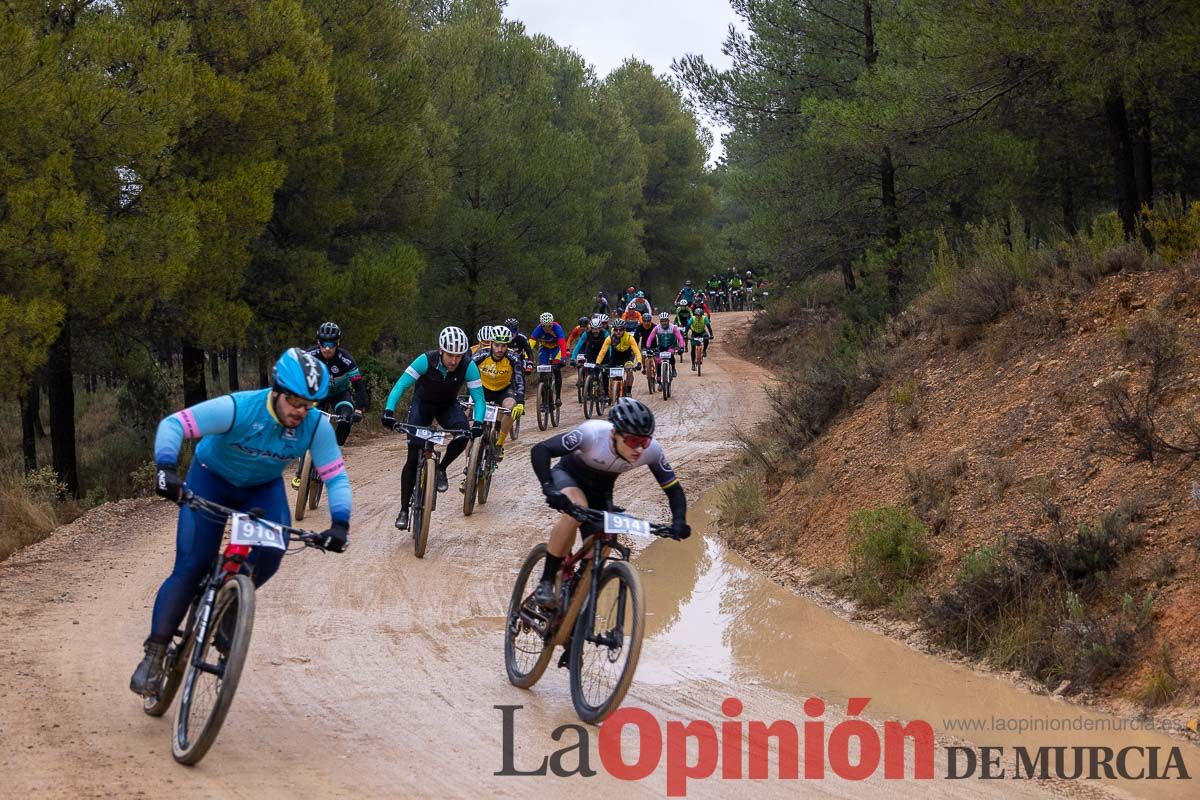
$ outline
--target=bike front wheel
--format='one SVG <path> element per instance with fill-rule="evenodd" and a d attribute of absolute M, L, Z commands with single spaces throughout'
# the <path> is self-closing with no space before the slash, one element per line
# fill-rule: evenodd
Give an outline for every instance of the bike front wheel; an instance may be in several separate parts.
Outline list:
<path fill-rule="evenodd" d="M 505 631 L 504 653 L 507 676 L 511 683 L 520 688 L 529 688 L 537 682 L 544 672 L 554 650 L 549 628 L 553 623 L 552 616 L 533 603 L 531 598 L 539 580 L 543 561 L 547 553 L 547 544 L 539 543 L 530 552 L 518 573 L 511 596 Z"/>
<path fill-rule="evenodd" d="M 183 677 L 183 694 L 176 712 L 172 754 L 179 763 L 192 766 L 201 760 L 215 741 L 233 700 L 248 652 L 253 626 L 255 606 L 254 584 L 247 575 L 232 575 L 216 593 L 204 640 L 195 643 Z"/>
<path fill-rule="evenodd" d="M 417 558 L 423 558 L 427 545 L 431 522 L 431 517 L 435 502 L 437 463 L 436 459 L 425 457 L 422 462 L 417 489 L 418 495 L 412 516 L 412 520 L 414 540 L 414 553 Z"/>
<path fill-rule="evenodd" d="M 485 463 L 483 452 L 486 447 L 486 440 L 481 438 L 472 442 L 470 456 L 468 460 L 464 489 L 463 508 L 464 516 L 470 516 L 473 512 L 477 497 L 476 493 L 481 471 Z"/>
<path fill-rule="evenodd" d="M 571 644 L 570 669 L 570 688 L 573 705 L 581 721 L 598 723 L 614 711 L 621 703 L 631 684 L 640 654 L 644 627 L 645 607 L 643 591 L 637 572 L 625 561 L 612 561 L 605 566 L 598 583 L 595 605 L 586 604 L 575 623 Z"/>
<path fill-rule="evenodd" d="M 311 451 L 306 451 L 302 460 L 300 472 L 300 483 L 297 492 L 294 510 L 294 517 L 297 522 L 303 520 L 309 503 L 309 494 L 312 487 L 311 482 L 312 478 L 313 464 Z"/>
<path fill-rule="evenodd" d="M 495 457 L 495 431 L 489 433 L 481 462 L 481 468 L 479 477 L 477 481 L 477 502 L 481 505 L 486 504 L 489 496 L 492 477 L 497 467 Z"/>
<path fill-rule="evenodd" d="M 539 385 L 538 406 L 538 424 L 539 430 L 545 431 L 549 425 L 551 408 L 553 404 L 552 393 L 548 381 L 542 380 Z"/>

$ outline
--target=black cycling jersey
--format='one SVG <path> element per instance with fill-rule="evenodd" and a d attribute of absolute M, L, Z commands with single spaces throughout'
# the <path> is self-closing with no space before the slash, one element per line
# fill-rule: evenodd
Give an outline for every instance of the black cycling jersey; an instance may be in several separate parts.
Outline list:
<path fill-rule="evenodd" d="M 334 355 L 331 359 L 327 360 L 322 357 L 319 346 L 310 347 L 306 352 L 316 357 L 324 363 L 330 373 L 331 381 L 328 396 L 339 395 L 349 390 L 353 390 L 355 407 L 360 410 L 366 411 L 370 405 L 365 383 L 361 378 L 361 373 L 352 356 L 345 350 L 340 347 L 336 348 Z"/>

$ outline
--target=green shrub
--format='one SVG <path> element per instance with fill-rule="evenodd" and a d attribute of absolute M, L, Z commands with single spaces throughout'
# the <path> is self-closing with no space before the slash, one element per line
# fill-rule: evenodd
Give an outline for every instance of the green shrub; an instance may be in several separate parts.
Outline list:
<path fill-rule="evenodd" d="M 764 514 L 763 485 L 763 476 L 756 470 L 751 470 L 729 481 L 719 492 L 717 505 L 721 526 L 736 529 L 755 524 Z"/>
<path fill-rule="evenodd" d="M 907 508 L 902 506 L 882 506 L 855 512 L 850 519 L 849 538 L 852 573 L 859 598 L 870 605 L 882 605 L 903 594 L 928 566 L 931 556 L 925 541 L 926 533 L 925 525 Z"/>
<path fill-rule="evenodd" d="M 1169 264 L 1191 255 L 1200 249 L 1200 201 L 1194 201 L 1187 206 L 1180 195 L 1176 194 L 1161 199 L 1153 210 L 1143 205 L 1141 213 L 1143 222 L 1153 236 L 1158 250 Z"/>

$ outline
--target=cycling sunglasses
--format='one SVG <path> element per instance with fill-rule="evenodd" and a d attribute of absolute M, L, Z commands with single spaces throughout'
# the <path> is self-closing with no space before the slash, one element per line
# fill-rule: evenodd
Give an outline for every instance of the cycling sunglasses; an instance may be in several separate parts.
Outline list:
<path fill-rule="evenodd" d="M 335 349 L 339 344 L 335 341 L 320 341 L 319 344 L 321 348 L 328 349 Z"/>
<path fill-rule="evenodd" d="M 284 392 L 283 397 L 292 408 L 308 410 L 317 405 L 319 401 L 314 399 L 310 399 L 288 392 Z"/>
<path fill-rule="evenodd" d="M 632 449 L 644 449 L 649 446 L 652 436 L 644 436 L 629 434 L 622 434 L 621 437 L 625 444 Z"/>

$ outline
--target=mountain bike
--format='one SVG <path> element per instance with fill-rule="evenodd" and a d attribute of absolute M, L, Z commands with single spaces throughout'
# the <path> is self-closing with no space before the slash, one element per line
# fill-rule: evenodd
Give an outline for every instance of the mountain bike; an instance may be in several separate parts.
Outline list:
<path fill-rule="evenodd" d="M 184 690 L 176 711 L 171 755 L 181 764 L 192 765 L 200 761 L 214 743 L 232 703 L 246 659 L 254 622 L 255 590 L 247 557 L 253 547 L 265 547 L 287 551 L 289 543 L 299 542 L 308 547 L 325 550 L 318 533 L 263 519 L 260 510 L 242 512 L 209 501 L 186 490 L 181 505 L 231 519 L 229 544 L 216 557 L 208 573 L 196 589 L 182 629 L 176 631 L 168 648 L 157 693 L 143 699 L 143 711 L 150 716 L 162 716 L 170 707 L 180 687 Z"/>
<path fill-rule="evenodd" d="M 440 462 L 440 453 L 435 447 L 445 445 L 457 438 L 470 436 L 470 431 L 452 429 L 438 430 L 396 421 L 393 430 L 409 432 L 422 443 L 417 479 L 414 485 L 410 501 L 409 530 L 413 533 L 414 551 L 417 558 L 423 558 L 427 546 L 432 514 L 436 507 L 436 485 L 437 473 Z"/>
<path fill-rule="evenodd" d="M 585 396 L 584 392 L 586 375 L 585 360 L 585 356 L 580 355 L 576 362 L 576 366 L 577 382 L 576 380 L 578 402 L 583 405 L 585 401 Z"/>
<path fill-rule="evenodd" d="M 625 378 L 625 371 L 631 368 L 627 366 L 617 367 L 609 366 L 607 370 L 610 394 L 610 402 L 614 404 L 626 395 Z"/>
<path fill-rule="evenodd" d="M 539 430 L 545 431 L 549 426 L 558 427 L 560 418 L 560 410 L 555 400 L 553 374 L 556 367 L 550 364 L 540 364 L 536 368 L 539 377 L 538 396 L 538 407 L 537 416 Z"/>
<path fill-rule="evenodd" d="M 584 414 L 587 419 L 604 416 L 609 400 L 604 381 L 604 374 L 605 368 L 592 363 L 585 363 L 585 369 L 587 373 L 584 392 Z"/>
<path fill-rule="evenodd" d="M 618 535 L 670 537 L 670 526 L 655 524 L 624 514 L 576 506 L 565 513 L 584 523 L 593 523 L 595 532 L 586 535 L 578 549 L 565 559 L 557 580 L 558 609 L 547 610 L 532 601 L 547 551 L 545 542 L 533 547 L 518 573 L 509 604 L 504 650 L 507 676 L 512 684 L 524 689 L 532 686 L 541 678 L 557 645 L 565 646 L 572 701 L 579 718 L 592 724 L 601 721 L 619 706 L 631 683 L 637 665 L 644 631 L 645 603 L 640 578 L 630 563 L 630 549 L 619 542 Z"/>
<path fill-rule="evenodd" d="M 704 343 L 709 337 L 704 334 L 697 334 L 693 333 L 690 338 L 691 352 L 691 356 L 694 363 L 697 376 L 702 375 L 702 364 L 704 357 Z"/>
<path fill-rule="evenodd" d="M 642 350 L 643 361 L 642 365 L 647 381 L 648 393 L 652 395 L 656 392 L 656 387 L 657 373 L 655 356 L 657 351 L 651 350 Z"/>
<path fill-rule="evenodd" d="M 483 435 L 472 441 L 468 448 L 463 507 L 464 516 L 470 516 L 473 512 L 477 501 L 481 505 L 486 504 L 490 491 L 490 484 L 499 462 L 497 456 L 498 447 L 497 440 L 500 429 L 500 421 L 503 415 L 511 414 L 511 410 L 489 402 L 485 407 L 484 430 Z"/>
<path fill-rule="evenodd" d="M 673 379 L 672 373 L 674 349 L 670 349 L 663 351 L 653 351 L 656 367 L 658 388 L 664 401 L 670 398 Z"/>
<path fill-rule="evenodd" d="M 299 473 L 299 484 L 294 509 L 295 522 L 303 520 L 307 510 L 315 510 L 319 505 L 323 487 L 323 482 L 313 464 L 311 450 L 306 450 L 301 462 Z M 313 410 L 327 418 L 331 425 L 336 426 L 345 422 L 350 424 L 339 415 L 318 408 Z"/>

